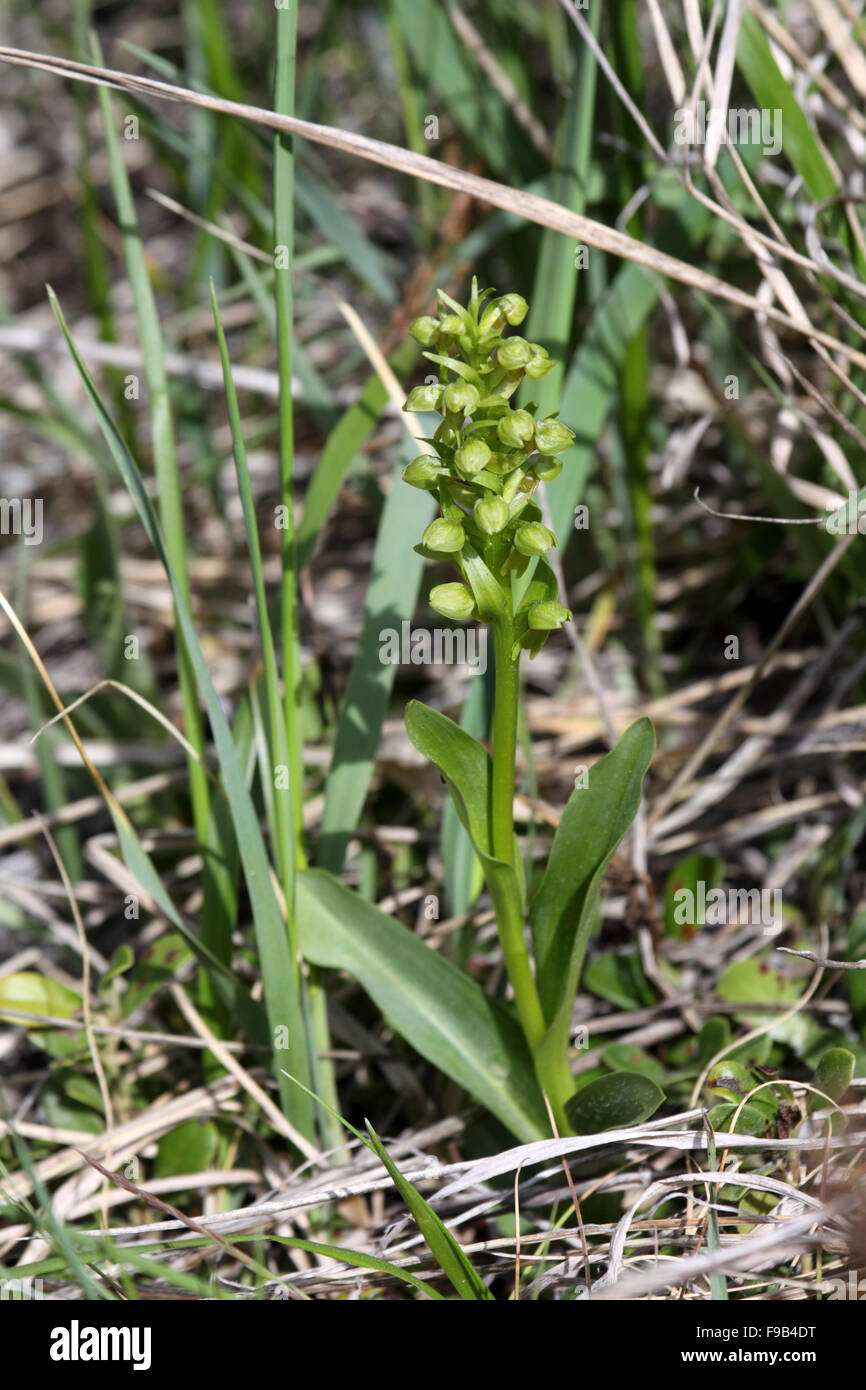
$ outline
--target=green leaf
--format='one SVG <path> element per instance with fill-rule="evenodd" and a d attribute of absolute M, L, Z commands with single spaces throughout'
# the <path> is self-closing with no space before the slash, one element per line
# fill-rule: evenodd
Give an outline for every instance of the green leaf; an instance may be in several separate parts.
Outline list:
<path fill-rule="evenodd" d="M 182 1174 L 203 1172 L 210 1167 L 217 1149 L 219 1136 L 216 1126 L 210 1122 L 201 1123 L 195 1119 L 176 1126 L 160 1140 L 153 1175 L 159 1177 L 176 1176 Z"/>
<path fill-rule="evenodd" d="M 591 769 L 588 786 L 574 789 L 556 831 L 545 875 L 530 910 L 539 996 L 549 1031 L 541 1047 L 559 1053 L 567 1044 L 572 1005 L 601 893 L 604 876 L 615 851 L 638 810 L 643 780 L 654 753 L 655 739 L 651 722 L 644 717 L 625 730 L 615 747 Z"/>
<path fill-rule="evenodd" d="M 748 1069 L 741 1063 L 725 1059 L 717 1064 L 709 1073 L 706 1084 L 707 1089 L 714 1098 L 722 1097 L 730 1101 L 738 1102 L 754 1089 L 757 1084 Z"/>
<path fill-rule="evenodd" d="M 598 1079 L 585 1086 L 566 1103 L 566 1115 L 576 1135 L 594 1134 L 610 1129 L 624 1128 L 640 1124 L 649 1118 L 665 1100 L 665 1094 L 654 1081 L 644 1075 L 621 1071 Z"/>
<path fill-rule="evenodd" d="M 782 1003 L 795 1001 L 805 988 L 805 981 L 787 978 L 781 971 L 775 969 L 764 959 L 751 958 L 747 960 L 734 962 L 724 970 L 718 981 L 717 994 L 721 1000 L 733 1003 Z"/>
<path fill-rule="evenodd" d="M 3 1007 L 19 1012 L 45 1015 L 58 1018 L 72 1019 L 81 1005 L 81 999 L 75 992 L 59 982 L 35 972 L 22 971 L 0 977 L 0 1019 L 17 1027 L 22 1026 L 22 1020 L 4 1017 L 2 1013 Z M 35 1023 L 31 1027 L 41 1027 L 46 1025 Z"/>
<path fill-rule="evenodd" d="M 850 1085 L 855 1069 L 855 1055 L 846 1048 L 834 1047 L 825 1052 L 820 1059 L 815 1071 L 815 1085 L 834 1101 L 840 1100 Z"/>
<path fill-rule="evenodd" d="M 812 198 L 818 200 L 831 198 L 838 192 L 837 183 L 827 163 L 791 83 L 780 71 L 774 59 L 766 36 L 757 18 L 747 10 L 742 17 L 737 46 L 737 63 L 761 110 L 781 112 L 780 122 L 784 153 L 801 176 Z"/>
<path fill-rule="evenodd" d="M 438 1216 L 413 1185 L 405 1178 L 384 1147 L 368 1120 L 367 1129 L 372 1147 L 387 1169 L 423 1235 L 432 1253 L 462 1299 L 469 1301 L 494 1301 L 494 1296 L 481 1279 L 455 1238 Z"/>
<path fill-rule="evenodd" d="M 733 1130 L 731 1130 L 731 1122 L 738 1106 L 731 1104 L 721 1104 L 713 1106 L 709 1112 L 709 1119 L 713 1129 L 717 1132 L 732 1132 L 756 1137 L 766 1135 L 772 1127 L 771 1118 L 754 1103 L 747 1103 L 742 1108 Z"/>
<path fill-rule="evenodd" d="M 525 1141 L 548 1136 L 549 1124 L 523 1033 L 509 1011 L 486 995 L 477 983 L 423 943 L 412 931 L 366 902 L 322 870 L 306 870 L 297 877 L 298 918 L 303 953 L 313 964 L 348 971 L 358 980 L 391 1024 L 417 1051 L 461 1085 L 492 1112 L 513 1134 Z"/>
<path fill-rule="evenodd" d="M 514 867 L 494 857 L 491 850 L 490 812 L 492 791 L 492 762 L 485 748 L 452 720 L 418 701 L 411 701 L 406 708 L 405 719 L 408 736 L 415 747 L 439 768 L 452 797 L 459 817 L 482 864 L 491 892 L 510 896 L 523 903 L 525 896 L 521 857 L 515 840 Z"/>

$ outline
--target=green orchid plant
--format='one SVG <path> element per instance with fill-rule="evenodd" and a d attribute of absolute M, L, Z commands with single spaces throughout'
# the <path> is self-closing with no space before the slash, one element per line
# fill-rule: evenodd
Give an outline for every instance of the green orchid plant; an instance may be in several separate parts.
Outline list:
<path fill-rule="evenodd" d="M 407 730 L 414 745 L 440 769 L 483 869 L 496 916 L 500 942 L 519 1020 L 539 1084 L 560 1134 L 571 1131 L 575 1085 L 569 1060 L 572 1010 L 588 940 L 597 920 L 603 874 L 638 808 L 642 782 L 655 748 L 650 721 L 641 719 L 623 734 L 615 749 L 593 767 L 587 785 L 574 790 L 554 839 L 545 873 L 530 903 L 513 818 L 521 651 L 536 656 L 551 633 L 571 619 L 547 556 L 557 539 L 544 523 L 536 495 L 540 484 L 553 481 L 564 467 L 559 455 L 574 443 L 574 433 L 554 414 L 540 418 L 534 401 L 518 409 L 512 400 L 524 379 L 539 380 L 557 365 L 542 346 L 506 332 L 524 322 L 529 306 L 520 294 L 480 291 L 474 278 L 468 305 L 461 305 L 439 290 L 440 315 L 417 318 L 409 331 L 438 369 L 438 379 L 412 389 L 404 410 L 441 413 L 442 419 L 428 443 L 433 452 L 416 457 L 403 471 L 404 481 L 436 495 L 441 513 L 425 530 L 417 548 L 427 559 L 454 562 L 461 580 L 434 586 L 428 599 L 433 610 L 451 620 L 477 620 L 491 627 L 495 661 L 493 754 L 447 717 L 413 700 L 406 711 Z M 624 1120 L 608 1093 L 597 1114 Z M 526 941 L 527 912 L 532 926 L 532 957 Z"/>

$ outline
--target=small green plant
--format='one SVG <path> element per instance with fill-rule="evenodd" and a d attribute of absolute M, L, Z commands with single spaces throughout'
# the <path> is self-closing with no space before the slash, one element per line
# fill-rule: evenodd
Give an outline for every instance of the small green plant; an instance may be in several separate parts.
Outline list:
<path fill-rule="evenodd" d="M 553 414 L 539 419 L 535 402 L 516 409 L 512 399 L 523 381 L 541 379 L 556 365 L 542 346 L 506 332 L 524 321 L 529 307 L 522 295 L 480 291 L 474 278 L 467 307 L 440 291 L 440 315 L 418 318 L 409 330 L 438 369 L 438 378 L 410 391 L 405 411 L 439 411 L 443 419 L 428 442 L 435 452 L 417 457 L 404 470 L 404 481 L 436 494 L 441 514 L 426 527 L 418 550 L 430 560 L 451 560 L 460 572 L 460 581 L 436 585 L 430 593 L 430 607 L 451 620 L 474 619 L 491 626 L 495 660 L 495 693 L 492 760 L 482 745 L 441 714 L 413 701 L 407 709 L 407 729 L 414 744 L 440 768 L 485 872 L 516 1007 L 535 1070 L 561 1133 L 571 1129 L 566 1107 L 575 1090 L 569 1060 L 571 1010 L 588 941 L 595 922 L 604 871 L 637 810 L 642 782 L 652 756 L 655 739 L 648 719 L 627 729 L 615 749 L 593 768 L 589 787 L 576 788 L 560 823 L 545 874 L 530 906 L 535 969 L 526 942 L 527 891 L 513 823 L 520 656 L 524 649 L 537 656 L 549 635 L 572 617 L 560 600 L 557 579 L 545 556 L 556 543 L 535 496 L 539 483 L 554 481 L 564 466 L 558 456 L 574 443 L 574 433 Z M 615 1120 L 621 1076 L 609 1077 L 611 1124 Z"/>

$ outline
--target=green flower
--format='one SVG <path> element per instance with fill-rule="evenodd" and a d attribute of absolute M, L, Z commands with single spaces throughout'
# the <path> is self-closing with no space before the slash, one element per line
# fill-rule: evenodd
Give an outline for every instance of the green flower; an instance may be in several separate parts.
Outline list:
<path fill-rule="evenodd" d="M 547 418 L 537 422 L 535 429 L 535 446 L 538 452 L 547 455 L 552 455 L 570 447 L 574 440 L 575 434 L 558 420 L 553 418 Z"/>
<path fill-rule="evenodd" d="M 477 407 L 481 397 L 477 388 L 468 381 L 459 380 L 446 386 L 444 392 L 444 404 L 448 412 L 468 414 Z"/>
<path fill-rule="evenodd" d="M 451 336 L 460 336 L 465 330 L 465 325 L 462 319 L 457 315 L 453 313 L 449 313 L 444 315 L 440 321 L 441 333 Z"/>
<path fill-rule="evenodd" d="M 538 461 L 533 465 L 533 471 L 538 478 L 545 482 L 552 482 L 558 477 L 562 470 L 563 464 L 561 460 L 557 458 L 552 458 L 548 460 Z"/>
<path fill-rule="evenodd" d="M 520 449 L 529 445 L 535 430 L 535 422 L 532 416 L 525 410 L 519 410 L 508 413 L 497 421 L 497 434 L 502 443 L 512 449 Z"/>
<path fill-rule="evenodd" d="M 537 380 L 543 377 L 557 365 L 549 356 L 548 352 L 540 344 L 529 343 L 532 355 L 526 367 L 526 375 L 532 379 Z"/>
<path fill-rule="evenodd" d="M 420 344 L 425 347 L 433 346 L 437 341 L 440 331 L 440 323 L 438 319 L 431 316 L 422 316 L 415 320 L 409 330 L 411 336 Z"/>
<path fill-rule="evenodd" d="M 473 597 L 467 586 L 458 582 L 439 584 L 430 591 L 429 600 L 430 607 L 436 612 L 447 618 L 464 621 L 475 613 L 475 605 Z"/>
<path fill-rule="evenodd" d="M 536 522 L 529 522 L 520 526 L 515 534 L 514 543 L 518 551 L 522 554 L 529 557 L 545 555 L 552 545 L 556 544 L 554 535 L 546 526 Z"/>
<path fill-rule="evenodd" d="M 417 412 L 437 409 L 440 403 L 442 387 L 437 384 L 428 384 L 415 387 L 410 393 L 403 408 L 404 412 Z"/>
<path fill-rule="evenodd" d="M 475 504 L 473 514 L 476 523 L 483 532 L 488 535 L 493 535 L 503 531 L 509 520 L 509 507 L 501 498 L 492 496 L 480 499 Z"/>
<path fill-rule="evenodd" d="M 487 444 L 479 438 L 471 438 L 458 449 L 455 455 L 455 462 L 461 473 L 470 477 L 486 468 L 492 457 L 491 451 Z"/>
<path fill-rule="evenodd" d="M 524 338 L 514 337 L 505 340 L 496 350 L 496 358 L 499 365 L 509 371 L 518 370 L 530 362 L 533 356 L 531 346 Z"/>
<path fill-rule="evenodd" d="M 411 462 L 403 469 L 402 479 L 409 484 L 420 489 L 431 490 L 435 489 L 442 471 L 441 467 L 435 459 L 428 455 L 421 455 Z"/>
<path fill-rule="evenodd" d="M 558 629 L 567 621 L 571 620 L 572 612 L 555 600 L 542 600 L 531 606 L 528 613 L 528 622 L 530 629 L 538 631 L 549 631 Z"/>
<path fill-rule="evenodd" d="M 461 550 L 465 542 L 465 535 L 463 529 L 458 523 L 449 521 L 441 517 L 433 521 L 425 530 L 422 537 L 422 546 L 431 551 L 445 553 L 453 553 Z"/>

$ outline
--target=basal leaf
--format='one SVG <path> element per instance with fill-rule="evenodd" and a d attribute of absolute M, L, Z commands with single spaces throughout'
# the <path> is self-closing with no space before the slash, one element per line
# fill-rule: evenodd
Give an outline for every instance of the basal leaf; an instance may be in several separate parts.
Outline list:
<path fill-rule="evenodd" d="M 583 1087 L 566 1105 L 566 1114 L 576 1135 L 585 1135 L 599 1133 L 605 1130 L 641 1124 L 655 1112 L 665 1099 L 664 1093 L 656 1083 L 644 1075 L 621 1071 L 600 1078 Z"/>
<path fill-rule="evenodd" d="M 529 1052 L 518 1024 L 507 1010 L 487 996 L 477 983 L 424 943 L 412 931 L 359 897 L 322 870 L 306 870 L 297 877 L 297 905 L 303 957 L 320 966 L 346 970 L 358 980 L 391 1024 L 415 1049 L 469 1091 L 522 1141 L 548 1136 L 549 1127 Z"/>

